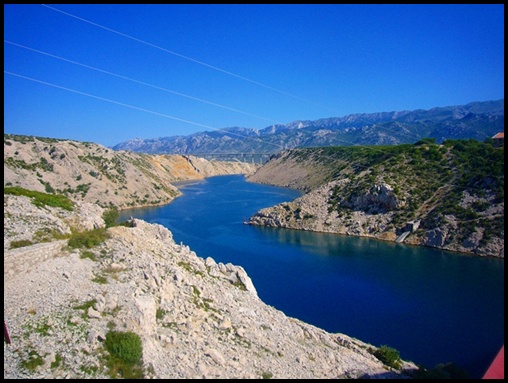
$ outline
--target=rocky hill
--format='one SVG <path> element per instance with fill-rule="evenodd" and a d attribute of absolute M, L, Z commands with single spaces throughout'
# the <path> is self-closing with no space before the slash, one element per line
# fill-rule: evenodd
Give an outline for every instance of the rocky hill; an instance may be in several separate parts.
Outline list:
<path fill-rule="evenodd" d="M 196 154 L 203 153 L 275 153 L 286 148 L 347 145 L 392 145 L 404 143 L 413 143 L 423 138 L 434 138 L 439 142 L 449 139 L 475 139 L 481 141 L 504 129 L 504 99 L 495 101 L 475 102 L 464 105 L 438 107 L 427 110 L 399 111 L 372 113 L 362 113 L 316 120 L 296 121 L 286 124 L 272 125 L 260 130 L 250 128 L 236 127 L 225 128 L 220 130 L 200 132 L 185 136 L 172 136 L 153 139 L 144 139 L 138 138 L 117 144 L 112 149 L 119 150 L 127 150 L 151 154 L 162 153 Z"/>
<path fill-rule="evenodd" d="M 504 147 L 494 147 L 491 142 L 479 142 L 475 140 L 449 140 L 437 145 L 433 139 L 424 139 L 412 145 L 310 148 L 287 150 L 276 155 L 258 171 L 247 179 L 251 181 L 301 189 L 309 193 L 293 201 L 261 210 L 249 219 L 250 224 L 275 226 L 296 229 L 372 237 L 389 241 L 396 241 L 485 256 L 504 257 Z"/>
<path fill-rule="evenodd" d="M 4 186 L 17 186 L 36 191 L 61 194 L 78 201 L 93 202 L 103 207 L 129 208 L 133 207 L 162 205 L 170 202 L 181 193 L 171 184 L 177 181 L 229 174 L 249 174 L 255 171 L 259 165 L 236 162 L 208 161 L 202 158 L 180 155 L 149 155 L 124 151 L 116 151 L 94 143 L 27 136 L 21 136 L 4 134 Z"/>
<path fill-rule="evenodd" d="M 393 357 L 395 350 L 385 346 L 377 347 L 342 334 L 332 334 L 286 315 L 261 301 L 252 282 L 242 267 L 201 258 L 185 245 L 175 243 L 170 231 L 160 225 L 133 219 L 121 225 L 108 225 L 107 210 L 96 204 L 17 188 L 28 195 L 4 194 L 4 322 L 7 326 L 11 342 L 4 341 L 4 379 L 98 378 L 307 378 L 407 378 L 420 371 L 414 364 Z"/>

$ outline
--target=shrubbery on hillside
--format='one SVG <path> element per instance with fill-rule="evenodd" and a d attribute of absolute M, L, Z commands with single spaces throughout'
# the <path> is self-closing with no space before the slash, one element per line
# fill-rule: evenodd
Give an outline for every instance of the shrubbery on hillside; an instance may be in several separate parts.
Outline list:
<path fill-rule="evenodd" d="M 63 209 L 71 211 L 73 210 L 74 204 L 70 199 L 62 195 L 54 194 L 49 194 L 22 188 L 22 187 L 15 186 L 13 187 L 4 187 L 4 194 L 9 194 L 19 196 L 26 196 L 33 199 L 32 201 L 35 206 L 42 207 L 47 206 L 63 208 Z"/>

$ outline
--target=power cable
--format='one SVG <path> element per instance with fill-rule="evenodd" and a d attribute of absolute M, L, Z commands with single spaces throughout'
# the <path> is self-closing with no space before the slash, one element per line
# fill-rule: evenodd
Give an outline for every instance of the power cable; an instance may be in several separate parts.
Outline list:
<path fill-rule="evenodd" d="M 4 73 L 31 81 L 67 91 L 103 101 L 145 112 L 186 123 L 195 125 L 214 130 L 223 130 L 195 122 L 183 119 L 169 115 L 134 106 L 113 100 L 68 88 L 58 85 L 35 79 L 8 71 L 4 71 Z M 262 140 L 256 137 L 250 137 L 228 132 L 229 134 L 236 135 L 242 138 L 252 139 L 261 141 L 263 143 L 275 146 L 282 148 L 282 145 L 276 144 Z M 346 153 L 338 157 L 334 156 L 327 156 L 324 157 L 334 161 L 339 161 L 347 158 Z M 467 187 L 450 184 L 450 186 L 454 186 L 465 189 L 472 190 L 483 190 L 483 189 L 471 187 Z M 378 150 L 385 153 L 381 148 L 377 148 L 374 146 L 361 145 L 370 148 L 368 149 Z M 367 169 L 371 167 L 366 165 L 359 164 L 355 164 L 355 166 Z M 486 176 L 498 179 L 502 177 L 490 175 Z M 396 155 L 394 154 L 385 158 L 383 161 L 387 160 Z M 298 148 L 301 149 L 313 149 L 310 147 L 308 148 Z M 484 174 L 476 173 L 479 175 L 485 176 Z M 358 145 L 352 145 L 355 146 L 360 146 Z"/>
<path fill-rule="evenodd" d="M 124 76 L 111 72 L 74 61 L 29 47 L 16 43 L 5 40 L 3 42 L 13 45 L 44 55 L 77 65 L 113 76 L 126 80 L 174 94 L 191 99 L 197 101 L 205 103 L 222 108 L 254 117 L 264 120 L 274 122 L 278 124 L 283 124 L 282 122 L 260 116 L 256 115 L 236 109 L 213 102 L 202 99 L 184 94 L 165 88 L 155 85 L 147 83 Z"/>
<path fill-rule="evenodd" d="M 167 118 L 198 126 L 203 127 L 209 129 L 220 131 L 224 129 L 215 128 L 210 126 L 187 120 L 161 113 L 138 107 L 102 97 L 79 91 L 43 81 L 32 78 L 4 70 L 4 73 L 38 83 L 53 87 L 71 92 L 93 98 L 130 108 L 153 114 Z M 256 139 L 260 140 L 259 138 L 240 135 L 233 132 L 228 132 L 228 134 L 236 135 L 242 138 L 247 139 Z M 283 147 L 281 145 L 263 141 L 261 140 L 263 143 L 279 147 L 279 148 Z"/>
<path fill-rule="evenodd" d="M 178 53 L 148 42 L 126 34 L 104 26 L 69 13 L 47 5 L 41 4 L 43 6 L 54 11 L 59 12 L 65 15 L 90 24 L 116 34 L 165 52 L 169 53 L 176 56 L 193 62 L 237 78 L 271 90 L 276 92 L 314 105 L 332 110 L 330 107 L 327 107 L 301 97 L 278 89 L 251 79 L 245 77 L 203 62 Z"/>

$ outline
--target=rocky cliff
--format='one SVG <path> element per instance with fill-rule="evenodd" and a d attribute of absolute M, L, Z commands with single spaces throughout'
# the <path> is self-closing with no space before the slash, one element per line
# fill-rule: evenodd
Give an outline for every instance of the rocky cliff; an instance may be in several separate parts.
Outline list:
<path fill-rule="evenodd" d="M 403 241 L 410 244 L 422 245 L 483 256 L 504 257 L 504 148 L 496 148 L 489 144 L 470 140 L 447 141 L 442 145 L 438 145 L 429 140 L 412 145 L 400 145 L 383 147 L 323 148 L 295 149 L 279 153 L 254 174 L 248 177 L 249 181 L 301 189 L 309 192 L 294 201 L 263 209 L 249 219 L 250 224 L 275 226 L 296 229 L 372 237 L 390 241 Z"/>
<path fill-rule="evenodd" d="M 47 379 L 52 378 L 95 378 L 136 377 L 170 379 L 187 378 L 407 378 L 417 369 L 413 363 L 401 361 L 398 369 L 387 366 L 374 356 L 378 348 L 343 334 L 332 334 L 286 315 L 261 301 L 252 282 L 242 267 L 201 258 L 185 245 L 175 243 L 170 231 L 161 226 L 134 219 L 123 225 L 105 228 L 104 208 L 90 202 L 76 201 L 72 210 L 48 206 L 35 206 L 32 198 L 26 196 L 4 195 L 4 318 L 12 343 L 4 343 L 4 379 L 17 378 Z M 59 233 L 59 238 L 21 247 L 10 248 L 34 233 Z M 91 245 L 85 241 L 72 242 L 79 231 L 83 233 L 102 233 L 103 239 Z M 122 334 L 129 334 L 130 343 L 111 343 Z M 128 364 L 121 364 L 118 359 L 122 354 Z"/>

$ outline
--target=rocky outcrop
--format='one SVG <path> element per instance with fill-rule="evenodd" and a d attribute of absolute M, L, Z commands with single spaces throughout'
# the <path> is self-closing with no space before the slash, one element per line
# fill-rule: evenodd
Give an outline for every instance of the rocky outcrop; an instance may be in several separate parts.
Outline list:
<path fill-rule="evenodd" d="M 387 240 L 395 240 L 395 234 L 387 233 L 393 213 L 389 211 L 375 215 L 370 212 L 374 206 L 396 206 L 399 202 L 387 193 L 390 187 L 383 187 L 381 195 L 376 195 L 370 192 L 354 198 L 352 204 L 357 208 L 346 215 L 342 215 L 336 210 L 330 209 L 329 201 L 336 186 L 348 184 L 349 180 L 340 180 L 328 183 L 288 203 L 284 203 L 268 208 L 262 209 L 251 217 L 247 223 L 252 224 L 322 232 L 374 237 Z M 379 190 L 375 186 L 372 190 Z M 379 202 L 373 205 L 373 201 Z"/>
<path fill-rule="evenodd" d="M 36 243 L 52 241 L 66 235 L 70 235 L 72 230 L 79 231 L 91 230 L 97 228 L 104 227 L 104 221 L 102 217 L 104 209 L 97 205 L 91 203 L 76 201 L 72 211 L 46 206 L 42 208 L 33 205 L 30 198 L 23 196 L 4 195 L 4 251 L 8 250 L 11 246 L 12 242 L 21 241 L 27 241 Z"/>
<path fill-rule="evenodd" d="M 404 201 L 400 201 L 395 194 L 393 187 L 387 184 L 383 183 L 373 185 L 368 191 L 360 195 L 354 195 L 350 197 L 350 201 L 347 206 L 354 210 L 359 210 L 371 213 L 375 213 L 392 211 L 400 208 L 405 205 Z"/>
<path fill-rule="evenodd" d="M 255 225 L 263 225 L 286 228 L 369 237 L 394 242 L 405 229 L 402 225 L 398 228 L 393 225 L 394 212 L 405 204 L 399 200 L 392 193 L 392 188 L 388 185 L 381 186 L 375 185 L 362 195 L 357 195 L 345 201 L 343 205 L 348 207 L 349 211 L 343 213 L 331 207 L 330 199 L 335 192 L 337 185 L 350 183 L 346 180 L 329 182 L 291 202 L 287 202 L 271 207 L 262 209 L 249 218 L 248 223 Z M 485 241 L 485 230 L 479 227 L 465 239 L 461 241 L 456 241 L 457 223 L 454 216 L 447 216 L 440 226 L 429 230 L 421 230 L 408 233 L 405 242 L 414 245 L 420 245 L 439 248 L 457 252 L 504 258 L 504 235 L 500 237 L 494 236 Z"/>
<path fill-rule="evenodd" d="M 4 319 L 10 332 L 11 344 L 4 343 L 4 379 L 19 378 L 47 379 L 52 378 L 109 378 L 110 374 L 105 359 L 104 341 L 110 331 L 129 331 L 138 334 L 142 341 L 143 377 L 165 379 L 188 378 L 407 378 L 417 367 L 412 363 L 402 361 L 402 369 L 396 370 L 384 365 L 373 354 L 376 347 L 342 334 L 333 334 L 286 315 L 261 301 L 252 282 L 242 267 L 201 258 L 184 244 L 175 243 L 171 232 L 162 226 L 134 219 L 125 226 L 107 228 L 108 238 L 100 245 L 87 249 L 70 249 L 62 240 L 11 250 L 4 248 L 4 259 L 18 259 L 17 266 L 4 274 Z M 100 218 L 101 208 L 92 208 L 86 213 L 86 204 L 71 212 L 53 208 L 34 207 L 28 197 L 4 196 L 4 237 L 46 226 L 48 232 L 57 228 L 65 233 L 70 222 L 79 221 L 79 217 L 86 216 L 99 227 L 105 227 Z M 31 214 L 30 219 L 19 219 L 27 212 Z M 38 262 L 24 263 L 23 259 L 31 258 Z"/>

